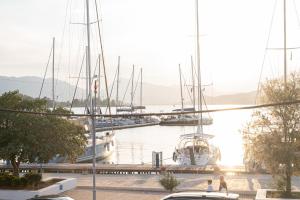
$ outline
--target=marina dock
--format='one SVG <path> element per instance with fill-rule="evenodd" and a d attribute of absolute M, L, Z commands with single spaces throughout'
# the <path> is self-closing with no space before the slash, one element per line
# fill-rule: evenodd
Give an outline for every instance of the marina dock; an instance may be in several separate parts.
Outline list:
<path fill-rule="evenodd" d="M 144 127 L 148 126 L 152 126 L 159 125 L 159 122 L 150 122 L 152 123 L 136 124 L 132 125 L 116 126 L 113 127 L 113 130 L 118 130 L 132 128 Z M 95 128 L 95 129 L 97 132 L 108 131 L 112 129 L 111 127 L 104 127 L 102 128 Z"/>
<path fill-rule="evenodd" d="M 228 168 L 224 167 L 216 168 L 212 166 L 209 166 L 205 168 L 197 166 L 189 166 L 169 165 L 165 165 L 160 167 L 156 167 L 152 165 L 148 164 L 140 165 L 142 164 L 96 164 L 96 173 L 99 174 L 159 174 L 163 172 L 170 172 L 176 174 L 212 174 L 218 172 L 230 174 L 242 174 L 246 173 L 243 167 Z M 42 171 L 45 173 L 67 173 L 92 174 L 92 164 L 88 163 L 84 164 L 70 164 L 67 163 L 63 164 L 20 164 L 20 172 L 37 171 L 35 170 Z M 0 167 L 0 172 L 8 171 L 12 171 L 12 166 L 2 164 Z"/>

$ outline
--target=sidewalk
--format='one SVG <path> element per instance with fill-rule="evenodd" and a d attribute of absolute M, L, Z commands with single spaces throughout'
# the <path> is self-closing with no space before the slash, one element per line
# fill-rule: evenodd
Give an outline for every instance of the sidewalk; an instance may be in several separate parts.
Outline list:
<path fill-rule="evenodd" d="M 97 190 L 107 190 L 130 191 L 157 192 L 163 192 L 164 190 L 161 186 L 159 182 L 160 175 L 117 175 L 104 175 L 96 174 L 96 184 Z M 228 188 L 229 192 L 232 192 L 247 195 L 251 195 L 255 194 L 257 189 L 264 188 L 271 188 L 272 183 L 272 179 L 270 175 L 245 175 L 247 174 L 237 175 L 230 174 L 224 175 Z M 182 183 L 177 187 L 177 191 L 206 190 L 207 186 L 207 180 L 212 178 L 213 182 L 213 187 L 216 191 L 218 189 L 219 181 L 219 175 L 207 174 L 175 174 L 176 178 Z M 92 186 L 92 174 L 85 175 L 77 174 L 68 174 L 45 173 L 42 178 L 55 177 L 70 177 L 77 178 L 77 189 L 90 189 Z M 299 190 L 300 186 L 300 177 L 294 177 L 292 184 L 294 190 Z"/>

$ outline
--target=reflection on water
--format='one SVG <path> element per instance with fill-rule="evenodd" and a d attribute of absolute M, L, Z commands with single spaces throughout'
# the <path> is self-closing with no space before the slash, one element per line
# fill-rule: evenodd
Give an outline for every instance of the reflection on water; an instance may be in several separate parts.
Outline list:
<path fill-rule="evenodd" d="M 104 161 L 117 164 L 131 164 L 152 163 L 152 151 L 163 152 L 164 164 L 175 164 L 172 159 L 173 151 L 181 134 L 186 134 L 196 132 L 196 127 L 159 126 L 158 126 L 153 126 L 136 128 L 120 130 L 116 130 L 116 149 L 113 155 Z M 252 110 L 241 110 L 237 111 L 229 111 L 210 113 L 214 121 L 212 125 L 204 127 L 204 132 L 215 136 L 213 143 L 219 146 L 222 156 L 220 164 L 228 166 L 241 165 L 243 164 L 243 147 L 241 131 L 246 124 L 250 119 Z M 171 106 L 147 106 L 147 112 L 158 112 L 163 111 L 168 112 L 174 108 Z M 219 108 L 234 107 L 230 105 L 224 106 L 210 106 L 211 109 Z"/>

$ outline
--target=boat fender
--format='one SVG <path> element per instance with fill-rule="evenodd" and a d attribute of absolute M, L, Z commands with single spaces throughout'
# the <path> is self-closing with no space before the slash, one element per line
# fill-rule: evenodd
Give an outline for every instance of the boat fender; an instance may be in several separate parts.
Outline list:
<path fill-rule="evenodd" d="M 173 152 L 173 161 L 176 162 L 177 158 L 177 156 L 175 152 Z"/>

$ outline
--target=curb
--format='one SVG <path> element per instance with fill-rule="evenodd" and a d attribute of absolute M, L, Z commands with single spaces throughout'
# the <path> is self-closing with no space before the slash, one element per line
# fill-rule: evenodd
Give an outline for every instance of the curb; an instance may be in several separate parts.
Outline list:
<path fill-rule="evenodd" d="M 96 190 L 103 190 L 120 191 L 124 191 L 141 192 L 145 192 L 164 193 L 170 193 L 161 188 L 146 188 L 128 187 L 116 187 L 100 186 L 96 186 Z M 245 196 L 254 196 L 256 195 L 256 191 L 245 191 L 231 190 L 230 193 L 236 193 Z M 203 190 L 189 189 L 179 189 L 174 192 L 184 192 L 201 191 Z M 94 187 L 90 186 L 77 186 L 76 189 L 91 189 Z"/>

